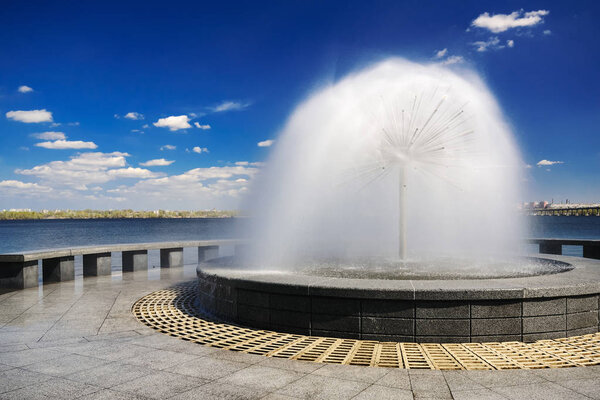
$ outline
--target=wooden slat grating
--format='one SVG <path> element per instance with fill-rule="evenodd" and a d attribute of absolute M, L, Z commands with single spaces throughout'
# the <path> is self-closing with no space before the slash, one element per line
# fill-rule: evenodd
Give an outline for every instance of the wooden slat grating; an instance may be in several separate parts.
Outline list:
<path fill-rule="evenodd" d="M 132 310 L 137 319 L 146 325 L 163 333 L 191 342 L 229 350 L 271 357 L 322 363 L 409 369 L 470 370 L 557 368 L 600 365 L 600 333 L 550 340 L 541 340 L 533 343 L 511 342 L 471 343 L 404 343 L 308 336 L 253 329 L 219 321 L 202 314 L 195 306 L 196 298 L 196 285 L 192 283 L 154 292 L 140 299 L 133 305 Z"/>

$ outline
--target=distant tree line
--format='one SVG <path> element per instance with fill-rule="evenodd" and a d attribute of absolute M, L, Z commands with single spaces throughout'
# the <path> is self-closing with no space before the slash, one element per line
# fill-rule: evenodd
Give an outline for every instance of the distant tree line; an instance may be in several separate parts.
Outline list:
<path fill-rule="evenodd" d="M 96 210 L 86 209 L 84 210 L 45 210 L 41 211 L 19 210 L 6 210 L 0 211 L 0 220 L 26 220 L 49 219 L 106 219 L 129 218 L 229 218 L 239 215 L 236 211 L 203 210 L 191 211 L 170 211 L 166 210 L 144 211 L 135 211 L 130 209 L 118 210 Z"/>

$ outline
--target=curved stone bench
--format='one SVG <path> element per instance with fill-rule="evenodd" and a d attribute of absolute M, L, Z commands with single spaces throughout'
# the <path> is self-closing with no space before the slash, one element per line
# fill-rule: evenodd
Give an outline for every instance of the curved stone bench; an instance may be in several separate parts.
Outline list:
<path fill-rule="evenodd" d="M 183 248 L 197 247 L 199 261 L 217 257 L 221 246 L 236 246 L 243 245 L 244 241 L 237 239 L 224 239 L 222 240 L 211 240 L 135 243 L 102 245 L 39 250 L 19 253 L 0 254 L 0 288 L 21 289 L 37 286 L 39 278 L 38 273 L 38 261 L 42 260 L 43 283 L 60 282 L 74 279 L 74 256 L 83 256 L 83 276 L 111 275 L 111 252 L 122 252 L 122 267 L 124 272 L 143 270 L 148 268 L 148 250 L 160 250 L 160 268 L 177 267 L 183 265 Z"/>

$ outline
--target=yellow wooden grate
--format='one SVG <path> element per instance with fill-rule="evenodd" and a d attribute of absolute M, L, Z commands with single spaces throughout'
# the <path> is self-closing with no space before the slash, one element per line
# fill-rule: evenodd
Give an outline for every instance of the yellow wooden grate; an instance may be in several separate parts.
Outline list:
<path fill-rule="evenodd" d="M 308 336 L 248 328 L 222 322 L 204 315 L 194 306 L 197 299 L 195 284 L 186 284 L 152 293 L 140 299 L 133 305 L 132 310 L 138 320 L 158 331 L 187 341 L 224 349 L 263 356 L 322 363 L 413 369 L 472 370 L 555 368 L 600 365 L 600 333 L 552 340 L 542 340 L 532 343 L 513 342 L 473 343 L 404 343 Z"/>

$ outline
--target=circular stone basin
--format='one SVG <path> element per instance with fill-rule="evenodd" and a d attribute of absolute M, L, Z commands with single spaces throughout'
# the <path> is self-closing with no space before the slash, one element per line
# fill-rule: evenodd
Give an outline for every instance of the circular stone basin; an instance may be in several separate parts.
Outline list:
<path fill-rule="evenodd" d="M 382 279 L 391 280 L 488 279 L 523 277 L 554 274 L 568 271 L 574 268 L 571 264 L 556 260 L 534 257 L 514 257 L 498 259 L 494 258 L 483 259 L 440 257 L 441 258 L 411 260 L 406 262 L 381 257 L 355 258 L 347 260 L 332 258 L 315 258 L 281 268 L 257 268 L 250 266 L 245 266 L 244 262 L 233 257 L 221 257 L 207 262 L 211 267 L 232 268 L 242 268 L 248 270 L 281 270 L 303 275 L 340 278 L 361 279 Z"/>
<path fill-rule="evenodd" d="M 227 321 L 257 328 L 308 335 L 383 341 L 418 342 L 458 342 L 531 341 L 579 335 L 598 332 L 599 325 L 600 261 L 571 257 L 545 255 L 498 262 L 491 269 L 489 265 L 465 260 L 437 259 L 436 272 L 431 273 L 431 261 L 419 261 L 400 265 L 396 262 L 382 259 L 356 260 L 350 263 L 333 260 L 312 260 L 287 271 L 250 269 L 241 265 L 234 257 L 223 257 L 200 264 L 197 269 L 198 281 L 198 307 L 204 311 Z M 365 272 L 365 262 L 370 266 Z"/>

